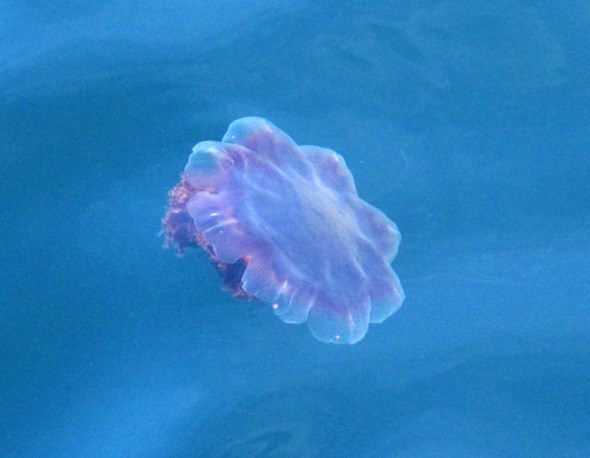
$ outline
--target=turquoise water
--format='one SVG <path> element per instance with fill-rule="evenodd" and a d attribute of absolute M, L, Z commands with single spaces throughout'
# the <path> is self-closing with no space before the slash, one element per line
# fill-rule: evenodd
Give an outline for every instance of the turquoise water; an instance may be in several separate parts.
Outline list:
<path fill-rule="evenodd" d="M 239 1 L 181 2 L 165 7 L 156 2 L 52 3 L 7 1 L 0 8 L 0 304 L 0 455 L 10 457 L 438 457 L 587 456 L 590 452 L 590 281 L 590 115 L 589 8 L 585 2 L 460 1 L 338 2 Z M 407 293 L 403 307 L 354 346 L 327 345 L 315 340 L 305 326 L 284 325 L 265 304 L 240 301 L 224 293 L 204 253 L 190 252 L 178 259 L 158 236 L 167 198 L 195 142 L 221 138 L 231 120 L 247 115 L 266 116 L 299 142 L 330 146 L 345 157 L 361 196 L 391 217 L 400 227 L 402 242 L 394 266 Z"/>

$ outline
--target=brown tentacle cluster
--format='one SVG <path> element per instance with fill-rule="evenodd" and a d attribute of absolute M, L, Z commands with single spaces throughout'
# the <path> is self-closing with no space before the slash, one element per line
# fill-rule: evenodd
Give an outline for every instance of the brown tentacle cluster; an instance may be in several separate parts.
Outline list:
<path fill-rule="evenodd" d="M 231 264 L 221 262 L 216 255 L 214 249 L 206 243 L 202 235 L 195 227 L 193 221 L 186 208 L 187 202 L 198 190 L 191 185 L 185 180 L 181 179 L 180 183 L 170 190 L 167 212 L 162 220 L 162 233 L 165 238 L 164 247 L 175 247 L 178 255 L 183 256 L 186 247 L 193 248 L 200 247 L 207 252 L 213 265 L 223 280 L 223 287 L 237 297 L 248 299 L 254 299 L 254 297 L 243 290 L 241 281 L 242 275 L 247 265 L 247 259 L 241 259 Z"/>

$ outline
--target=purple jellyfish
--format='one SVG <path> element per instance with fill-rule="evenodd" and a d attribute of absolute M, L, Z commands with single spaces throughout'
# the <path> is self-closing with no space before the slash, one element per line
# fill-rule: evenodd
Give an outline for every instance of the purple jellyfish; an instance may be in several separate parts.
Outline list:
<path fill-rule="evenodd" d="M 359 198 L 350 172 L 341 156 L 331 150 L 315 146 L 299 146 L 285 133 L 264 118 L 248 117 L 233 121 L 221 142 L 207 141 L 199 143 L 194 147 L 178 185 L 170 191 L 168 210 L 163 220 L 163 228 L 168 243 L 176 246 L 180 254 L 188 246 L 199 246 L 207 252 L 223 278 L 225 287 L 238 297 L 268 302 L 276 314 L 286 323 L 307 323 L 314 336 L 324 342 L 354 344 L 365 336 L 369 323 L 381 323 L 401 306 L 405 296 L 397 276 L 390 265 L 397 253 L 400 237 L 397 226 L 380 211 Z"/>

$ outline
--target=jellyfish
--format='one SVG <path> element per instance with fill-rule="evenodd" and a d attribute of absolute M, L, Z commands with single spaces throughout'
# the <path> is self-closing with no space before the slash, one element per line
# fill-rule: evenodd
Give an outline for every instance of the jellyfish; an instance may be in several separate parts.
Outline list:
<path fill-rule="evenodd" d="M 204 141 L 197 144 L 190 155 L 179 184 L 170 191 L 168 209 L 163 221 L 163 230 L 168 245 L 174 245 L 181 254 L 188 247 L 200 247 L 207 252 L 223 280 L 225 288 L 239 298 L 264 301 L 285 323 L 306 323 L 314 336 L 322 342 L 354 344 L 364 338 L 370 323 L 381 323 L 400 307 L 404 299 L 402 286 L 391 266 L 400 242 L 400 233 L 395 223 L 358 196 L 352 175 L 342 157 L 333 150 L 312 145 L 299 145 L 269 121 L 258 117 L 245 117 L 232 122 L 221 141 Z"/>

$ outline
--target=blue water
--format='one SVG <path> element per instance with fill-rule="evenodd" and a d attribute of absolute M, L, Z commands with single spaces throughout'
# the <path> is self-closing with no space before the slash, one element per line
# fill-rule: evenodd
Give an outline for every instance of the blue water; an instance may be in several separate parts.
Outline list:
<path fill-rule="evenodd" d="M 590 455 L 590 105 L 590 8 L 586 1 L 308 1 L 267 0 L 179 1 L 168 7 L 157 1 L 43 2 L 7 0 L 0 7 L 0 415 L 0 456 L 5 457 L 585 457 Z M 299 142 L 329 146 L 345 156 L 361 196 L 395 220 L 403 234 L 400 252 L 394 263 L 407 295 L 403 308 L 353 346 L 326 345 L 315 340 L 305 326 L 285 325 L 265 305 L 240 301 L 224 293 L 204 254 L 192 252 L 182 258 L 162 249 L 158 234 L 169 188 L 175 184 L 192 146 L 202 139 L 220 139 L 230 121 L 245 115 L 266 116 Z"/>

